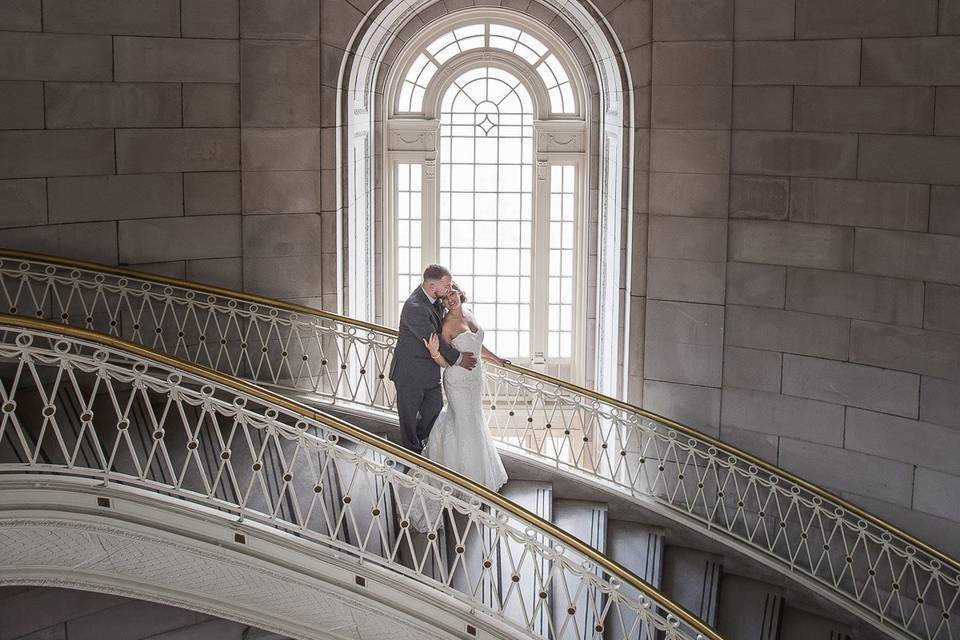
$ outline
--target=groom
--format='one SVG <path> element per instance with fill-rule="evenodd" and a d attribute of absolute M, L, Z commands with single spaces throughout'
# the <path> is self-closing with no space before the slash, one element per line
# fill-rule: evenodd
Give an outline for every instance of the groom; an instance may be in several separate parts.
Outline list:
<path fill-rule="evenodd" d="M 444 311 L 442 301 L 451 289 L 451 273 L 441 265 L 431 264 L 424 271 L 422 284 L 414 290 L 404 304 L 401 314 L 398 340 L 393 356 L 390 377 L 396 388 L 402 446 L 416 453 L 422 452 L 426 440 L 443 406 L 441 383 L 441 368 L 432 359 L 423 341 L 430 338 L 431 334 L 441 335 L 442 320 Z M 469 370 L 476 366 L 476 356 L 469 352 L 460 352 L 440 338 L 440 353 L 451 366 L 461 366 Z"/>

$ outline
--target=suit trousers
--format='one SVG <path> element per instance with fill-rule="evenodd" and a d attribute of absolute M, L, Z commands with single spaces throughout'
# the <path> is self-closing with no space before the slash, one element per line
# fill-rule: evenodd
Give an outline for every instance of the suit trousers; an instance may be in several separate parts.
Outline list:
<path fill-rule="evenodd" d="M 430 388 L 421 388 L 395 383 L 396 393 L 396 402 L 398 411 L 402 446 L 416 453 L 421 453 L 424 447 L 424 442 L 428 437 L 433 426 L 443 407 L 443 400 L 442 389 L 440 384 Z"/>

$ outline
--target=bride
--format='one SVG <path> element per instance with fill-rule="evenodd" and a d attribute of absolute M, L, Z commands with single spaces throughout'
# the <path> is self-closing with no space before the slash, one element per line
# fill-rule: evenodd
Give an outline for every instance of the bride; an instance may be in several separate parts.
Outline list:
<path fill-rule="evenodd" d="M 434 334 L 424 342 L 433 360 L 444 368 L 443 385 L 447 403 L 437 419 L 431 432 L 423 455 L 433 461 L 456 471 L 494 491 L 498 491 L 508 478 L 485 420 L 482 405 L 482 366 L 480 362 L 471 370 L 460 367 L 448 367 L 447 362 L 439 352 L 439 338 Z M 448 311 L 442 323 L 442 338 L 462 352 L 480 352 L 485 360 L 501 365 L 506 362 L 483 346 L 484 331 L 472 314 L 463 307 L 466 297 L 454 282 L 443 302 Z"/>

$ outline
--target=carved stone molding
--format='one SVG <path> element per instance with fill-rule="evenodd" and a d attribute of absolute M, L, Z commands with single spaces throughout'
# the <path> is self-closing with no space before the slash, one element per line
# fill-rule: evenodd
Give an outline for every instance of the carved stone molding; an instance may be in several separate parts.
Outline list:
<path fill-rule="evenodd" d="M 438 147 L 438 122 L 434 120 L 412 120 L 410 121 L 394 121 L 389 124 L 388 142 L 390 151 L 436 152 Z"/>

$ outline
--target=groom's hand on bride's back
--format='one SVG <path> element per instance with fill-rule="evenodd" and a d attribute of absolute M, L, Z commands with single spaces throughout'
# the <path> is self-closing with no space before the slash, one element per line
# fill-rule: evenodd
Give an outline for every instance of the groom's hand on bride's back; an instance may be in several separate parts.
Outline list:
<path fill-rule="evenodd" d="M 468 370 L 472 370 L 476 366 L 477 362 L 475 355 L 471 352 L 462 352 L 462 357 L 458 365 Z"/>

